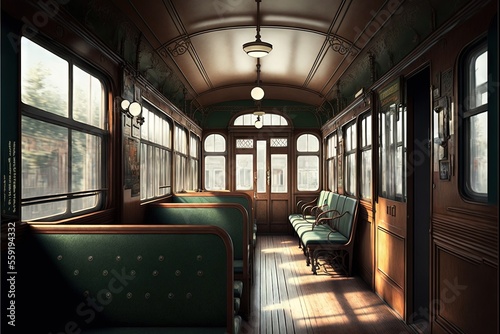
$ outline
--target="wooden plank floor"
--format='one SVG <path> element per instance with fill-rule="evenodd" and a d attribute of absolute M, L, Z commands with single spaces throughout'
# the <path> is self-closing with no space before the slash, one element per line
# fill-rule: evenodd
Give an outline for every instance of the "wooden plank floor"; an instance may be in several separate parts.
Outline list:
<path fill-rule="evenodd" d="M 326 271 L 318 271 L 318 275 L 313 275 L 309 267 L 305 266 L 305 259 L 302 250 L 298 248 L 296 239 L 291 236 L 273 236 L 259 235 L 257 241 L 254 266 L 254 280 L 252 290 L 252 307 L 250 319 L 243 325 L 242 334 L 286 334 L 333 333 L 337 334 L 348 333 L 366 334 L 373 333 L 396 334 L 413 333 L 377 295 L 373 293 L 359 277 L 347 277 L 337 274 L 330 269 Z"/>

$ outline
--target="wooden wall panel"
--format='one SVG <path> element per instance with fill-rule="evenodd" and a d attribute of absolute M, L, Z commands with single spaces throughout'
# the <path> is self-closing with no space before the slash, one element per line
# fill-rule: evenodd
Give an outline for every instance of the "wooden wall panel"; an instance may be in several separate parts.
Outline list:
<path fill-rule="evenodd" d="M 373 275 L 374 267 L 374 234 L 373 213 L 371 203 L 361 202 L 358 208 L 358 220 L 356 234 L 354 256 L 354 268 L 366 283 L 374 290 L 374 279 Z"/>
<path fill-rule="evenodd" d="M 431 303 L 435 313 L 435 323 L 447 332 L 456 333 L 495 333 L 498 315 L 496 311 L 498 288 L 496 284 L 498 280 L 497 269 L 469 256 L 466 252 L 454 250 L 447 245 L 437 242 L 435 246 L 435 261 L 438 274 L 435 278 L 433 295 L 437 297 Z"/>
<path fill-rule="evenodd" d="M 478 213 L 474 216 L 471 212 L 462 211 L 462 218 L 451 217 L 446 215 L 435 215 L 432 222 L 432 279 L 431 285 L 432 289 L 431 310 L 433 321 L 433 333 L 496 333 L 498 317 L 497 311 L 498 285 L 497 247 L 498 233 L 487 221 L 480 223 L 485 217 Z"/>

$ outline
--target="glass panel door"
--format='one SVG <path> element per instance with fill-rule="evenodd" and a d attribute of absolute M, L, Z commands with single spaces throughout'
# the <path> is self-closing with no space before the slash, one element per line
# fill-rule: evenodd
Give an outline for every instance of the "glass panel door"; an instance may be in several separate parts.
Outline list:
<path fill-rule="evenodd" d="M 271 154 L 271 169 L 272 173 L 271 182 L 271 193 L 287 193 L 288 189 L 288 167 L 287 169 L 288 155 L 286 154 Z"/>
<path fill-rule="evenodd" d="M 290 196 L 289 189 L 289 180 L 290 176 L 288 161 L 289 157 L 288 150 L 288 138 L 263 138 L 260 135 L 259 138 L 236 138 L 235 171 L 235 178 L 234 182 L 236 191 L 242 191 L 252 195 L 254 199 L 254 213 L 257 224 L 258 231 L 262 233 L 285 231 L 288 227 L 287 215 L 289 211 Z"/>
<path fill-rule="evenodd" d="M 253 154 L 236 154 L 236 190 L 253 190 Z"/>

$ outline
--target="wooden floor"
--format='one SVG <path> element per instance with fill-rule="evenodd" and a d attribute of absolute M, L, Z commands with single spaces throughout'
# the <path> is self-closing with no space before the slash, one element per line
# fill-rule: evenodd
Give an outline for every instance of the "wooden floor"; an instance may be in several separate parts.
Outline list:
<path fill-rule="evenodd" d="M 276 334 L 307 333 L 354 333 L 358 334 L 373 333 L 396 334 L 413 333 L 393 312 L 359 277 L 347 277 L 335 273 L 331 268 L 327 266 L 327 272 L 320 270 L 317 275 L 313 275 L 305 263 L 305 258 L 295 239 L 291 236 L 262 236 L 258 235 L 255 257 L 254 281 L 252 289 L 252 309 L 249 321 L 244 323 L 242 330 L 243 334 L 272 333 Z"/>

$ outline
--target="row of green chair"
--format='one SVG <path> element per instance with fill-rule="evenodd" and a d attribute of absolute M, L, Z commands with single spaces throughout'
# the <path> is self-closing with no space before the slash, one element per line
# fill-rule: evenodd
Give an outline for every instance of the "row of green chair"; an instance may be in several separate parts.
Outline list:
<path fill-rule="evenodd" d="M 320 266 L 319 258 L 324 258 L 337 269 L 342 269 L 350 277 L 352 273 L 352 266 L 355 235 L 357 220 L 357 214 L 358 200 L 347 196 L 324 190 L 322 190 L 316 200 L 309 202 L 301 202 L 297 203 L 297 207 L 300 212 L 289 215 L 289 221 L 298 238 L 299 247 L 302 247 L 306 260 L 306 265 L 311 265 L 313 274 L 317 274 L 317 270 Z"/>

